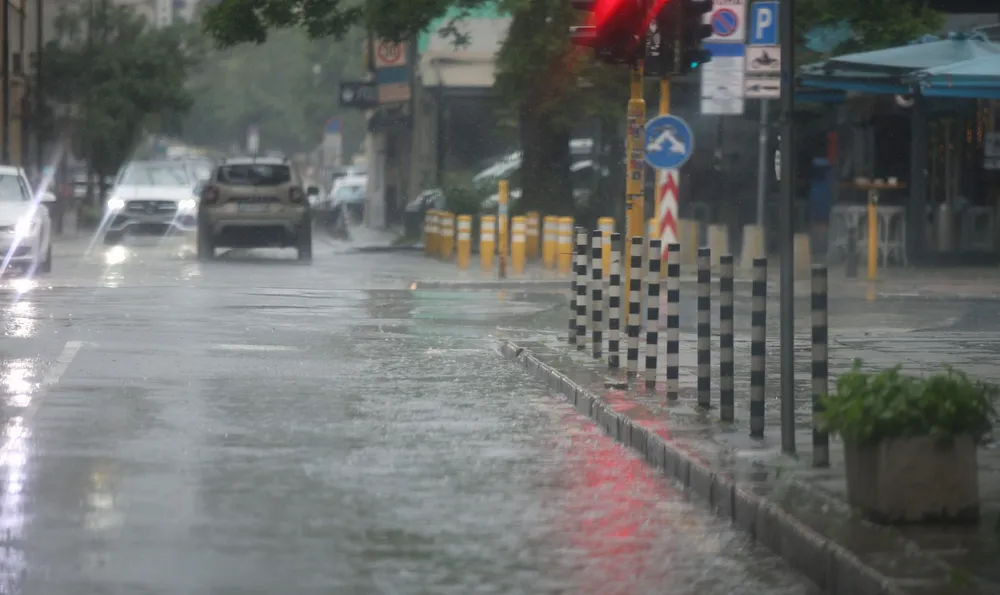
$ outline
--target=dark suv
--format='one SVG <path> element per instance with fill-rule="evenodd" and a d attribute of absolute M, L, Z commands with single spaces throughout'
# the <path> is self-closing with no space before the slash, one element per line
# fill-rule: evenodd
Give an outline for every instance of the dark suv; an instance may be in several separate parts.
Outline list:
<path fill-rule="evenodd" d="M 312 219 L 307 195 L 319 194 L 314 186 L 303 192 L 301 177 L 291 163 L 284 158 L 264 157 L 241 157 L 228 159 L 216 167 L 211 178 L 202 188 L 197 220 L 197 252 L 200 260 L 214 259 L 215 248 L 295 247 L 300 261 L 312 261 Z"/>

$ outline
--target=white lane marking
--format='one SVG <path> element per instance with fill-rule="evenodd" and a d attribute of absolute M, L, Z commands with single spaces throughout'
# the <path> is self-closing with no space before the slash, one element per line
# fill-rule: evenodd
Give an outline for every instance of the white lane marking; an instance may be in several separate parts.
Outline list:
<path fill-rule="evenodd" d="M 273 345 L 259 345 L 247 344 L 243 345 L 235 344 L 218 344 L 211 347 L 212 350 L 234 351 L 244 351 L 267 352 L 281 351 L 288 352 L 301 350 L 291 346 Z"/>
<path fill-rule="evenodd" d="M 70 341 L 65 344 L 63 349 L 53 365 L 44 376 L 41 383 L 43 388 L 46 388 L 56 384 L 65 372 L 85 343 L 82 341 Z M 37 403 L 38 397 L 33 401 Z"/>

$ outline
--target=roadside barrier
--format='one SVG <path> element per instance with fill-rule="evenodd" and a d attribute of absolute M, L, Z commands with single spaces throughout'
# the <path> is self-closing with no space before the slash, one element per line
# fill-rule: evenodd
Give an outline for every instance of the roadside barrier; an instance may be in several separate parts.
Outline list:
<path fill-rule="evenodd" d="M 564 217 L 559 219 L 558 228 L 558 271 L 562 274 L 571 274 L 573 258 L 573 241 L 574 219 L 571 217 Z"/>
<path fill-rule="evenodd" d="M 697 395 L 697 403 L 699 408 L 706 410 L 711 409 L 711 254 L 709 248 L 699 248 L 697 259 Z"/>
<path fill-rule="evenodd" d="M 591 237 L 591 311 L 592 333 L 592 355 L 594 359 L 602 358 L 603 338 L 603 315 L 604 311 L 603 288 L 604 282 L 602 265 L 603 261 L 603 236 L 601 231 L 594 230 Z"/>
<path fill-rule="evenodd" d="M 496 217 L 491 215 L 486 215 L 480 217 L 480 266 L 483 271 L 491 271 L 493 267 L 496 249 Z"/>
<path fill-rule="evenodd" d="M 660 267 L 662 254 L 660 240 L 654 239 L 649 242 L 647 279 L 646 328 L 645 379 L 646 388 L 655 388 L 657 368 L 658 342 L 658 329 L 660 314 L 659 306 L 661 275 Z"/>
<path fill-rule="evenodd" d="M 511 264 L 510 269 L 512 274 L 517 275 L 523 275 L 525 271 L 526 261 L 526 218 L 523 216 L 516 216 L 511 218 L 511 253 L 510 260 Z"/>
<path fill-rule="evenodd" d="M 765 429 L 766 353 L 766 312 L 767 290 L 767 259 L 759 258 L 753 260 L 753 271 L 751 295 L 751 336 L 750 407 L 750 433 L 752 437 L 762 438 Z"/>
<path fill-rule="evenodd" d="M 594 359 L 607 354 L 609 370 L 620 370 L 622 343 L 625 351 L 624 373 L 630 382 L 640 376 L 640 352 L 645 358 L 642 374 L 644 385 L 655 390 L 659 365 L 660 317 L 666 318 L 666 401 L 680 400 L 681 298 L 682 243 L 669 244 L 665 253 L 659 240 L 633 236 L 626 244 L 620 234 L 598 229 L 589 233 L 578 226 L 574 266 L 571 279 L 569 338 L 583 352 L 589 339 Z M 696 343 L 692 346 L 697 354 L 696 386 L 692 394 L 699 409 L 711 409 L 712 369 L 712 284 L 713 261 L 717 258 L 719 305 L 718 354 L 720 422 L 736 422 L 735 364 L 736 298 L 736 258 L 727 252 L 714 257 L 710 248 L 697 249 L 696 303 Z M 749 427 L 752 438 L 763 438 L 765 431 L 766 388 L 767 258 L 754 258 L 751 264 L 749 319 L 742 322 L 749 331 L 749 399 Z M 821 399 L 828 391 L 828 284 L 826 267 L 814 266 L 812 270 L 812 356 L 813 466 L 829 466 L 829 436 L 819 429 L 815 417 L 821 412 Z M 665 270 L 666 310 L 660 308 L 661 281 Z M 625 266 L 629 266 L 628 287 L 623 286 Z M 603 265 L 606 253 L 609 257 L 607 270 Z M 656 256 L 666 253 L 666 263 Z M 590 334 L 585 330 L 588 324 L 592 325 Z M 643 332 L 645 348 L 641 350 Z"/>
<path fill-rule="evenodd" d="M 829 435 L 818 428 L 817 415 L 823 411 L 820 399 L 828 393 L 828 279 L 826 266 L 816 265 L 812 269 L 811 308 L 812 323 L 811 360 L 813 423 L 813 465 L 817 467 L 828 467 L 830 463 L 829 458 Z"/>
<path fill-rule="evenodd" d="M 641 324 L 641 285 L 643 238 L 639 237 L 633 237 L 630 244 L 629 259 L 630 274 L 628 280 L 628 311 L 626 325 L 627 340 L 626 359 L 626 372 L 629 377 L 634 377 L 638 375 L 639 339 Z"/>
<path fill-rule="evenodd" d="M 540 216 L 538 212 L 532 212 L 525 213 L 525 250 L 526 260 L 534 260 L 538 258 L 539 254 L 539 234 Z"/>
<path fill-rule="evenodd" d="M 458 268 L 463 270 L 468 269 L 470 263 L 471 253 L 472 219 L 471 215 L 462 215 L 457 218 L 456 226 L 457 230 L 456 259 Z"/>
<path fill-rule="evenodd" d="M 559 218 L 555 216 L 545 216 L 542 222 L 542 264 L 545 269 L 552 269 L 556 267 L 556 263 L 560 236 L 559 227 Z"/>
<path fill-rule="evenodd" d="M 735 370 L 734 357 L 734 260 L 732 255 L 727 254 L 720 257 L 720 276 L 719 283 L 720 303 L 719 307 L 720 327 L 720 355 L 719 359 L 720 379 L 720 420 L 726 422 L 734 422 L 734 404 L 735 400 L 734 381 Z"/>
<path fill-rule="evenodd" d="M 668 245 L 667 286 L 667 348 L 666 352 L 667 366 L 667 401 L 674 401 L 679 399 L 679 360 L 680 316 L 680 262 L 681 246 L 678 242 Z"/>
<path fill-rule="evenodd" d="M 610 272 L 611 242 L 611 236 L 614 231 L 614 227 L 615 223 L 613 218 L 609 217 L 603 217 L 598 219 L 598 228 L 602 235 L 602 252 L 601 256 L 602 262 L 602 269 L 606 274 Z"/>
<path fill-rule="evenodd" d="M 577 286 L 576 315 L 576 342 L 577 350 L 584 350 L 587 342 L 587 303 L 588 299 L 587 292 L 588 284 L 587 280 L 588 258 L 587 254 L 588 240 L 588 233 L 584 227 L 576 227 L 576 280 Z"/>
<path fill-rule="evenodd" d="M 440 257 L 444 260 L 451 260 L 454 248 L 454 215 L 448 212 L 443 212 L 439 214 Z"/>
<path fill-rule="evenodd" d="M 438 253 L 438 212 L 435 210 L 428 210 L 425 215 L 424 232 L 424 249 L 425 255 L 437 257 Z"/>
<path fill-rule="evenodd" d="M 609 308 L 608 333 L 608 362 L 609 368 L 616 369 L 620 368 L 620 341 L 621 319 L 621 236 L 617 233 L 611 233 L 611 254 L 609 274 L 609 293 L 608 304 Z"/>

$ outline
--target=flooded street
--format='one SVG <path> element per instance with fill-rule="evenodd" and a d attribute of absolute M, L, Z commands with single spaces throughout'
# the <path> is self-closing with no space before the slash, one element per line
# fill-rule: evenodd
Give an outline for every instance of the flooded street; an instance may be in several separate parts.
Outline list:
<path fill-rule="evenodd" d="M 36 281 L 5 281 L 3 372 L 5 430 L 0 453 L 0 549 L 1 593 L 58 594 L 470 594 L 474 593 L 689 594 L 812 594 L 812 586 L 679 493 L 670 483 L 494 352 L 499 327 L 524 333 L 549 302 L 408 288 L 421 277 L 418 257 L 391 253 L 350 255 L 333 244 L 317 242 L 315 264 L 303 267 L 277 251 L 234 254 L 204 265 L 173 244 L 94 249 L 88 257 L 72 256 L 85 246 L 63 245 L 52 274 Z"/>

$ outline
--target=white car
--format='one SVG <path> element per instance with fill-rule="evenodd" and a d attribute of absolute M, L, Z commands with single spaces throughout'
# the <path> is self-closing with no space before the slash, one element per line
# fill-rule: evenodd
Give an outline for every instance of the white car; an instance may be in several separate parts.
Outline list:
<path fill-rule="evenodd" d="M 15 166 L 0 166 L 0 249 L 3 253 L 3 271 L 9 267 L 22 268 L 30 271 L 49 272 L 52 267 L 51 232 L 51 222 L 48 209 L 44 203 L 55 203 L 55 196 L 50 192 L 45 192 L 36 198 L 23 168 Z"/>
<path fill-rule="evenodd" d="M 173 232 L 194 233 L 197 228 L 198 186 L 197 177 L 187 163 L 182 162 L 160 161 L 136 161 L 128 164 L 118 177 L 106 205 L 104 243 L 109 244 L 119 244 L 126 235 L 166 235 Z"/>

